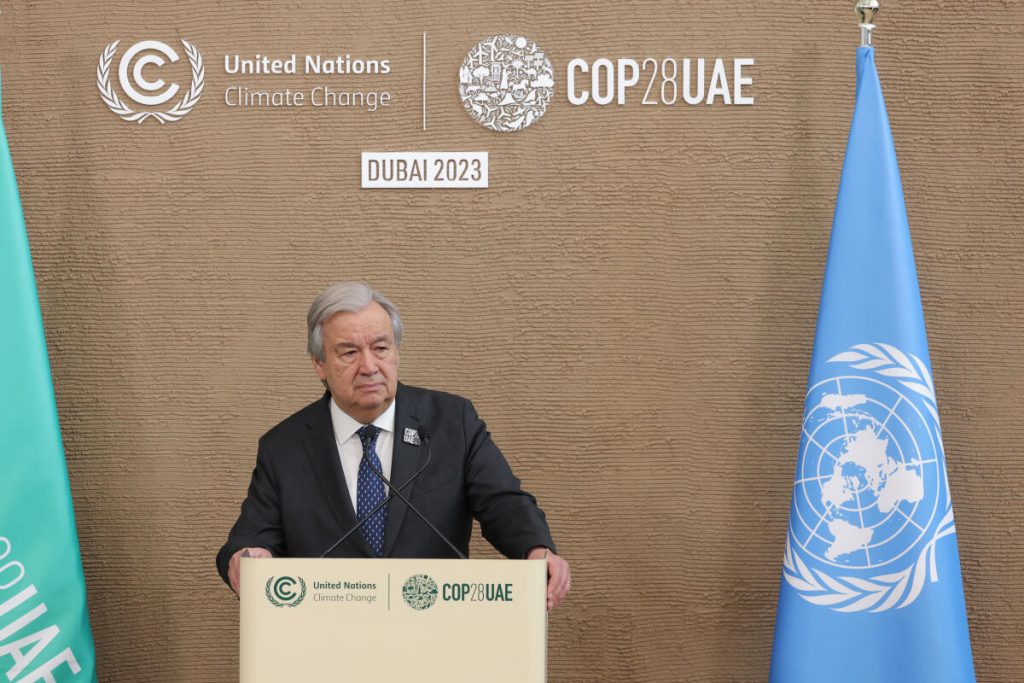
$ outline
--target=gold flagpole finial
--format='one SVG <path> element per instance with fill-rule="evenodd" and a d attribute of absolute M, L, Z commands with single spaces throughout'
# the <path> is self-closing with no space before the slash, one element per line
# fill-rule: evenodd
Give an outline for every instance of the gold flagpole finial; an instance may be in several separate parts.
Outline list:
<path fill-rule="evenodd" d="M 872 31 L 875 27 L 874 18 L 879 10 L 879 4 L 878 0 L 857 0 L 855 8 L 860 17 L 861 35 L 861 47 L 870 47 Z"/>

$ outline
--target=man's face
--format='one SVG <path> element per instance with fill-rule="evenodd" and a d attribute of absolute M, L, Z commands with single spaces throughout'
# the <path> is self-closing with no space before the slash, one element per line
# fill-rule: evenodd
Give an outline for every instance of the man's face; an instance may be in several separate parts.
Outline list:
<path fill-rule="evenodd" d="M 361 423 L 370 423 L 385 411 L 393 402 L 397 388 L 399 356 L 390 319 L 385 309 L 373 301 L 368 307 L 357 313 L 345 312 L 334 315 L 323 324 L 324 361 L 312 359 L 319 378 L 326 382 L 336 404 L 346 413 Z"/>

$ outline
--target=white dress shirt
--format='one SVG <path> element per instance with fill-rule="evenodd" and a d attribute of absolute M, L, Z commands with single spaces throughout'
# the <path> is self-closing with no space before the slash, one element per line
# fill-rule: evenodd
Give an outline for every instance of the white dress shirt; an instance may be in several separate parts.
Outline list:
<path fill-rule="evenodd" d="M 330 402 L 330 413 L 338 451 L 352 505 L 353 511 L 358 511 L 357 492 L 359 465 L 363 455 L 362 445 L 357 431 L 364 426 L 339 408 L 332 398 Z M 395 405 L 393 400 L 388 409 L 372 423 L 380 429 L 376 442 L 375 451 L 381 463 L 381 473 L 390 481 L 392 468 L 395 419 Z M 389 491 L 385 485 L 385 495 Z"/>

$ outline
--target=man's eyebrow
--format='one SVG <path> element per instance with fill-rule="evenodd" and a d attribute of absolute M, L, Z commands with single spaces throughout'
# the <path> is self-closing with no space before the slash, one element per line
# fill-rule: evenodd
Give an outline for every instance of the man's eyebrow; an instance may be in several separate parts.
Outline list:
<path fill-rule="evenodd" d="M 342 340 L 335 344 L 332 348 L 336 349 L 341 348 L 358 348 L 359 345 L 350 341 Z M 382 342 L 391 342 L 391 338 L 389 334 L 384 334 L 370 340 L 370 345 L 376 344 Z"/>

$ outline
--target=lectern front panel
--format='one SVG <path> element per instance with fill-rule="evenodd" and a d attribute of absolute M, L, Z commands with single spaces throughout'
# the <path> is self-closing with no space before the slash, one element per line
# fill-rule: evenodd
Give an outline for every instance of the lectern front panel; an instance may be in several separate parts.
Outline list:
<path fill-rule="evenodd" d="M 243 558 L 241 572 L 240 683 L 291 683 L 295 681 L 372 681 L 377 682 L 422 681 L 535 683 L 546 680 L 546 569 L 544 561 L 472 560 Z"/>

